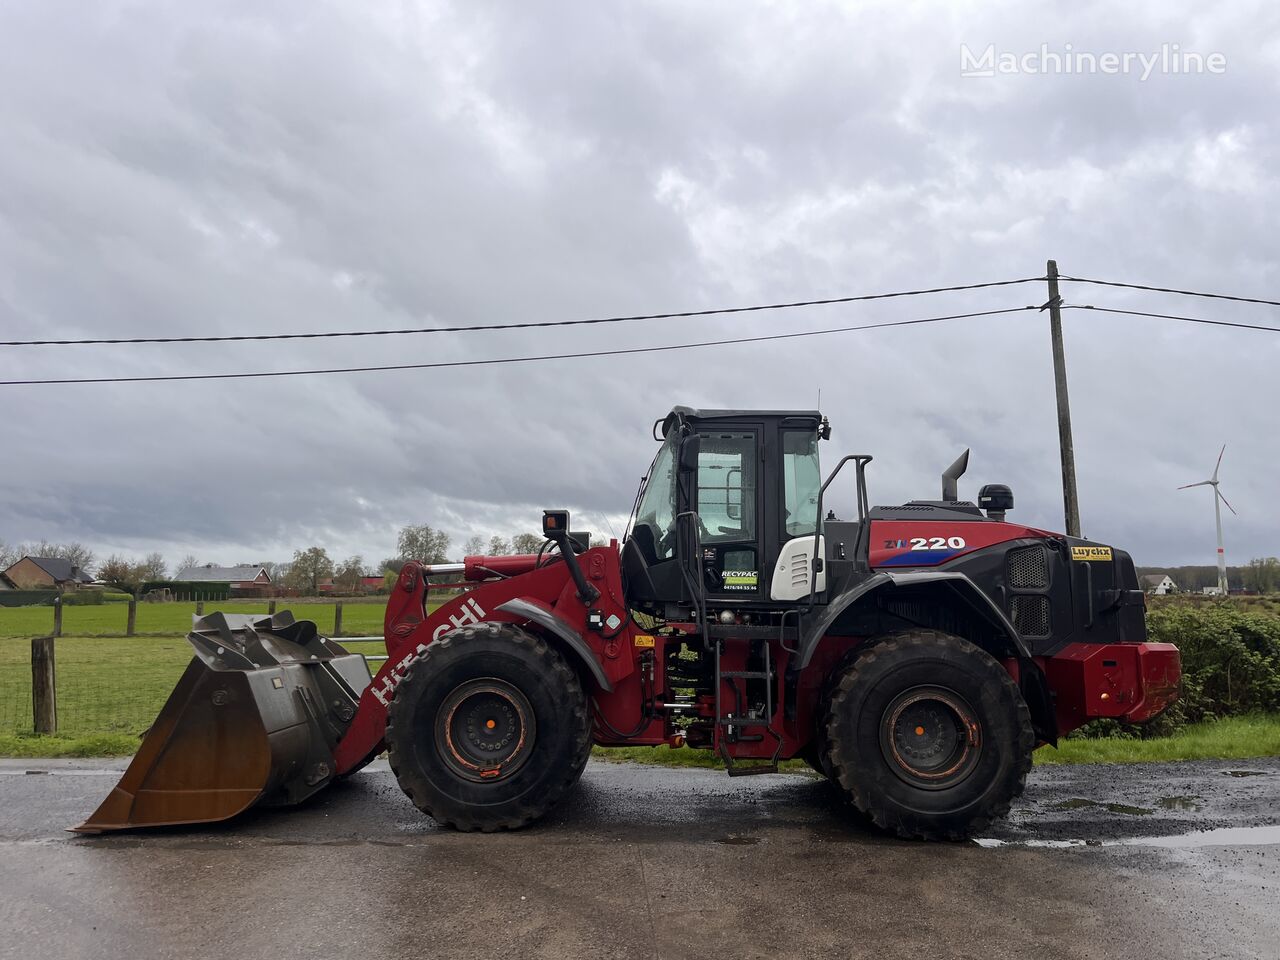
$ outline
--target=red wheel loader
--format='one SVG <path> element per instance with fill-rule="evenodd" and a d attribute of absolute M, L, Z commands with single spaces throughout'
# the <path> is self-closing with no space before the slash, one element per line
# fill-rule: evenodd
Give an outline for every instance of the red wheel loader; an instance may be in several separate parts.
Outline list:
<path fill-rule="evenodd" d="M 296 804 L 386 751 L 400 787 L 422 812 L 459 831 L 519 828 L 544 814 L 579 779 L 592 746 L 685 745 L 716 751 L 732 776 L 773 771 L 782 759 L 803 757 L 881 828 L 909 838 L 963 838 L 1004 814 L 1023 787 L 1034 749 L 1099 716 L 1141 722 L 1162 712 L 1176 697 L 1181 662 L 1174 646 L 1145 642 L 1144 601 L 1130 556 L 1118 548 L 1021 525 L 1006 518 L 1014 497 L 1005 485 L 983 486 L 976 504 L 957 499 L 968 452 L 943 474 L 942 498 L 871 508 L 866 492 L 867 455 L 846 455 L 823 480 L 818 448 L 831 432 L 819 412 L 676 409 L 653 426 L 658 451 L 639 491 L 625 540 L 591 548 L 588 535 L 570 530 L 568 511 L 544 512 L 545 546 L 536 556 L 467 557 L 462 564 L 405 564 L 386 608 L 386 662 L 371 679 L 364 659 L 285 614 L 259 619 L 212 614 L 197 621 L 189 637 L 195 657 L 115 790 L 78 830 L 85 833 L 224 820 L 256 804 Z M 853 517 L 837 517 L 831 484 L 851 464 Z M 462 577 L 438 608 L 428 602 L 443 574 Z"/>

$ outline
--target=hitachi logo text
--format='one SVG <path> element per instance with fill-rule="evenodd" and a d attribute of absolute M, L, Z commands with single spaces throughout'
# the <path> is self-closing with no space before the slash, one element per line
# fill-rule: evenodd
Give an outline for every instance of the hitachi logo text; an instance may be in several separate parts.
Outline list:
<path fill-rule="evenodd" d="M 383 678 L 380 686 L 372 687 L 372 693 L 383 706 L 387 705 L 411 664 L 428 649 L 427 645 L 419 643 L 415 649 L 391 667 Z M 432 642 L 436 641 L 455 629 L 481 623 L 486 613 L 474 598 L 468 598 L 461 606 L 459 612 L 450 616 L 448 622 L 440 625 L 432 633 Z"/>

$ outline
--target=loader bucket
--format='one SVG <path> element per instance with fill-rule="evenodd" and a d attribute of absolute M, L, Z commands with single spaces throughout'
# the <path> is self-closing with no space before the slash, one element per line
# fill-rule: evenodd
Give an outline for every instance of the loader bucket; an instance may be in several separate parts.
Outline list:
<path fill-rule="evenodd" d="M 364 658 L 317 634 L 314 624 L 284 613 L 259 618 L 216 613 L 196 620 L 188 639 L 196 653 L 115 789 L 75 832 L 88 833 L 225 820 L 257 804 L 286 805 L 300 802 L 326 786 L 334 776 L 333 749 L 348 727 L 370 675 Z"/>

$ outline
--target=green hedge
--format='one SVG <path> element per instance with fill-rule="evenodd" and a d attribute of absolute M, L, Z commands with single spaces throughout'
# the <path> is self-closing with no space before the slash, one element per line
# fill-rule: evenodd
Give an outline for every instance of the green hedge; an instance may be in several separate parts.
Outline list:
<path fill-rule="evenodd" d="M 1127 727 L 1113 720 L 1096 720 L 1070 736 L 1094 737 L 1103 736 L 1152 738 L 1167 735 L 1187 724 L 1233 716 L 1280 711 L 1280 616 L 1270 612 L 1246 609 L 1228 599 L 1208 604 L 1162 604 L 1147 611 L 1148 640 L 1175 644 L 1180 650 L 1183 670 L 1180 697 L 1166 713 L 1140 728 Z"/>
<path fill-rule="evenodd" d="M 63 594 L 63 606 L 74 606 L 101 605 L 107 603 L 126 603 L 133 598 L 129 594 L 116 591 L 108 591 L 93 589 L 87 589 Z"/>
<path fill-rule="evenodd" d="M 53 590 L 0 590 L 0 606 L 9 607 L 16 607 L 38 605 L 52 605 L 57 592 Z"/>

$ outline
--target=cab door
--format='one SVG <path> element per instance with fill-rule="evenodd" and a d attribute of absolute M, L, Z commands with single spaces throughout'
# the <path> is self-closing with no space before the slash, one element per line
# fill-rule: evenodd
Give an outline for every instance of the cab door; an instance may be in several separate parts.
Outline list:
<path fill-rule="evenodd" d="M 760 532 L 762 528 L 761 435 L 759 426 L 718 426 L 714 429 L 698 429 L 700 441 L 697 466 L 696 507 L 700 523 L 703 579 L 708 597 L 736 597 L 748 601 L 760 599 L 766 586 L 762 565 Z"/>

